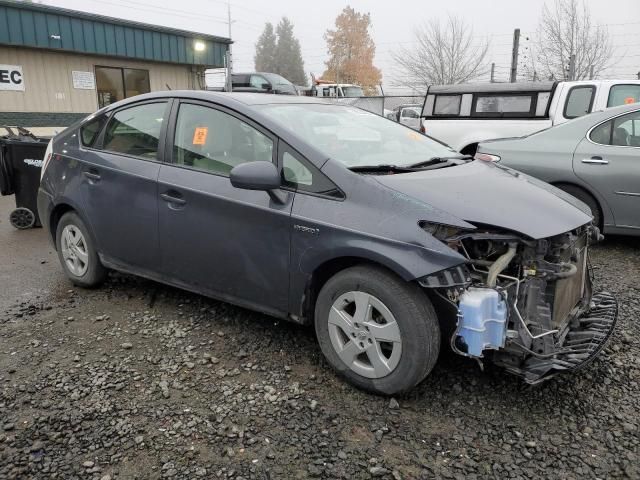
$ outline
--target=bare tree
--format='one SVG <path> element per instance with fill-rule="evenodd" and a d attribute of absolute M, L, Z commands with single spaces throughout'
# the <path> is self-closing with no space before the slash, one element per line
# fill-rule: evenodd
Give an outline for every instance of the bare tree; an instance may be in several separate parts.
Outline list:
<path fill-rule="evenodd" d="M 426 23 L 416 29 L 414 33 L 416 46 L 409 48 L 401 48 L 391 54 L 400 71 L 395 80 L 396 85 L 421 90 L 425 90 L 429 85 L 440 84 L 453 84 L 467 82 L 484 74 L 488 71 L 485 60 L 489 46 L 487 42 L 479 42 L 474 40 L 473 31 L 460 17 L 450 16 L 444 23 L 434 20 Z"/>
<path fill-rule="evenodd" d="M 612 46 L 609 34 L 605 27 L 592 24 L 590 12 L 585 2 L 580 3 L 576 0 L 556 0 L 553 9 L 544 6 L 538 30 L 539 44 L 537 55 L 538 68 L 545 77 L 561 80 L 574 80 L 589 79 L 592 68 L 594 77 L 613 64 L 612 57 Z M 569 68 L 571 55 L 575 55 L 573 79 Z"/>

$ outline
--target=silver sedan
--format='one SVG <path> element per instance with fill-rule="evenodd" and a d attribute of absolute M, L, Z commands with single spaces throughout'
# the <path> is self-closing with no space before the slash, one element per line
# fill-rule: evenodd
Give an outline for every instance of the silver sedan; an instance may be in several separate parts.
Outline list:
<path fill-rule="evenodd" d="M 640 235 L 640 104 L 636 103 L 596 112 L 560 125 L 520 138 L 491 140 L 480 144 L 475 158 L 480 160 L 493 161 L 525 173 L 554 185 L 582 201 L 590 207 L 596 224 L 606 233 L 630 235 Z"/>

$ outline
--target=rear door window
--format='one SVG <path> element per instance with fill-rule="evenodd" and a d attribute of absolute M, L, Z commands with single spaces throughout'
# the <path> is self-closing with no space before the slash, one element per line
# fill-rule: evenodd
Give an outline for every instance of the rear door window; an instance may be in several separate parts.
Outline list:
<path fill-rule="evenodd" d="M 167 102 L 160 102 L 134 106 L 117 111 L 112 117 L 105 132 L 103 146 L 103 150 L 154 160 L 158 159 L 158 152 L 160 135 L 167 108 Z"/>
<path fill-rule="evenodd" d="M 640 112 L 633 112 L 614 119 L 612 137 L 612 141 L 613 145 L 622 146 L 629 146 L 640 147 Z"/>
<path fill-rule="evenodd" d="M 565 104 L 564 111 L 564 117 L 571 119 L 586 115 L 591 112 L 596 88 L 591 85 L 572 87 L 569 91 Z"/>
<path fill-rule="evenodd" d="M 627 104 L 637 103 L 640 102 L 640 85 L 634 84 L 630 84 L 628 85 L 615 85 L 611 87 L 608 100 L 607 106 L 612 107 Z"/>
<path fill-rule="evenodd" d="M 439 95 L 435 97 L 434 115 L 459 115 L 460 111 L 461 95 Z"/>

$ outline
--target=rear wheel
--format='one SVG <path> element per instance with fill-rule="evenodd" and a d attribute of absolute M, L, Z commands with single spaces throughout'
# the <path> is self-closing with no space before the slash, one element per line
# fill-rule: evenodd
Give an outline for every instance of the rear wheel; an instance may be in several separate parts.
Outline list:
<path fill-rule="evenodd" d="M 602 214 L 597 200 L 588 192 L 581 188 L 573 185 L 559 184 L 557 187 L 581 201 L 589 207 L 593 216 L 593 224 L 602 230 L 603 224 Z"/>
<path fill-rule="evenodd" d="M 381 394 L 393 394 L 408 390 L 422 381 L 435 365 L 439 353 L 440 331 L 434 309 L 425 293 L 416 285 L 405 282 L 381 268 L 358 266 L 344 270 L 332 277 L 320 291 L 315 307 L 315 328 L 320 346 L 329 363 L 351 383 L 366 390 Z"/>
<path fill-rule="evenodd" d="M 101 284 L 106 277 L 107 271 L 100 262 L 94 243 L 84 223 L 75 212 L 68 212 L 62 216 L 58 224 L 56 232 L 56 247 L 61 264 L 68 278 L 76 285 L 84 287 L 95 287 Z"/>

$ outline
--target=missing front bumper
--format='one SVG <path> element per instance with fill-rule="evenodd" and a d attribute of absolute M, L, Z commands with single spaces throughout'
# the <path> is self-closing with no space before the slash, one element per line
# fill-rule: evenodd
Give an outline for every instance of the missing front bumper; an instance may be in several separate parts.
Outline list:
<path fill-rule="evenodd" d="M 618 315 L 618 307 L 616 299 L 610 294 L 602 292 L 592 297 L 592 307 L 579 318 L 576 326 L 572 326 L 563 339 L 556 344 L 556 352 L 544 355 L 537 355 L 533 352 L 529 352 L 530 356 L 524 363 L 517 367 L 503 364 L 508 371 L 522 377 L 528 384 L 536 384 L 546 380 L 561 372 L 574 371 L 578 370 L 589 364 L 602 350 L 613 333 Z"/>

